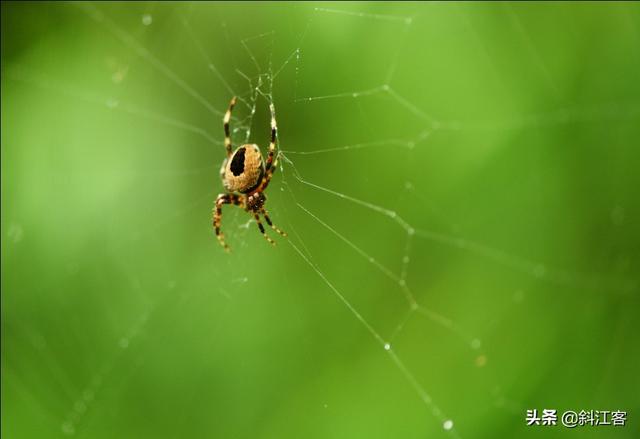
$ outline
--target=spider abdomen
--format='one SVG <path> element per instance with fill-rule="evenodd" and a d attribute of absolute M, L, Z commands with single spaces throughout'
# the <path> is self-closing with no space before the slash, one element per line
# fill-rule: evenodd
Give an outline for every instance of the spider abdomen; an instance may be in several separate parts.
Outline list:
<path fill-rule="evenodd" d="M 254 144 L 247 144 L 236 149 L 228 160 L 223 163 L 222 177 L 224 186 L 227 191 L 243 193 L 247 193 L 256 189 L 262 180 L 265 172 L 265 167 L 263 159 L 258 146 Z"/>

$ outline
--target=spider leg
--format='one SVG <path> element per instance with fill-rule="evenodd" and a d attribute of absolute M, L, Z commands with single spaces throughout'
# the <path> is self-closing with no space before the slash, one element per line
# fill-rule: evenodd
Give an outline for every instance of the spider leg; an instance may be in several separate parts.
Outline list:
<path fill-rule="evenodd" d="M 275 109 L 273 103 L 270 104 L 271 120 L 271 136 L 268 155 L 266 163 L 266 169 L 267 173 L 277 164 L 274 160 L 276 148 L 277 130 L 277 125 L 275 115 Z"/>
<path fill-rule="evenodd" d="M 257 192 L 263 192 L 267 188 L 274 173 L 276 169 L 275 165 L 277 162 L 277 158 L 273 166 L 268 170 L 265 173 L 260 184 L 260 185 L 256 191 Z"/>
<path fill-rule="evenodd" d="M 261 212 L 265 219 L 267 223 L 271 228 L 282 236 L 285 237 L 287 236 L 287 233 L 281 230 L 273 224 L 267 212 L 264 208 L 263 209 L 262 207 Z"/>
<path fill-rule="evenodd" d="M 236 103 L 236 97 L 234 96 L 231 100 L 228 108 L 223 119 L 223 123 L 225 135 L 224 143 L 226 148 L 227 157 L 231 157 L 232 151 L 231 135 L 230 130 L 230 125 L 231 113 Z"/>
<path fill-rule="evenodd" d="M 216 236 L 219 242 L 228 253 L 230 250 L 224 239 L 224 235 L 221 231 L 222 207 L 225 204 L 232 204 L 242 206 L 243 201 L 241 197 L 234 194 L 219 194 L 216 200 L 213 216 L 213 227 L 214 227 Z"/>
<path fill-rule="evenodd" d="M 266 233 L 263 225 L 260 219 L 259 214 L 258 212 L 254 212 L 254 217 L 260 230 L 260 231 L 265 238 L 270 244 L 275 245 L 276 245 L 275 241 L 272 240 Z"/>
<path fill-rule="evenodd" d="M 277 127 L 275 116 L 275 110 L 273 104 L 270 104 L 271 118 L 271 139 L 265 168 L 265 172 L 259 187 L 255 192 L 261 192 L 266 189 L 277 167 L 278 159 L 278 154 L 276 151 Z"/>

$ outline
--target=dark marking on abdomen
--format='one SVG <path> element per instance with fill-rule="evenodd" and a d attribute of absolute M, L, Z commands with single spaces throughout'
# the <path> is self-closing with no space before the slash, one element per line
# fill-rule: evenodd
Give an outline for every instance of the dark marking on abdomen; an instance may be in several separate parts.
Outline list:
<path fill-rule="evenodd" d="M 245 146 L 237 150 L 233 157 L 230 165 L 230 169 L 234 176 L 239 176 L 244 172 L 245 154 Z"/>

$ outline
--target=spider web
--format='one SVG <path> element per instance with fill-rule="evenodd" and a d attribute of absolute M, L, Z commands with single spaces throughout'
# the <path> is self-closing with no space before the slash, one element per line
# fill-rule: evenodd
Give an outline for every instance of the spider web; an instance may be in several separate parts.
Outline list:
<path fill-rule="evenodd" d="M 108 126 L 121 126 L 121 133 L 146 123 L 162 131 L 151 140 L 130 134 L 140 149 L 133 152 L 132 165 L 112 168 L 130 184 L 119 193 L 131 193 L 122 203 L 148 209 L 152 214 L 111 220 L 109 227 L 128 233 L 109 235 L 105 259 L 113 260 L 122 290 L 136 293 L 133 299 L 118 296 L 103 312 L 113 331 L 100 337 L 99 326 L 89 331 L 94 338 L 105 339 L 103 349 L 88 355 L 91 336 L 76 337 L 74 345 L 88 364 L 80 369 L 88 374 L 67 375 L 70 359 L 61 359 L 48 337 L 60 339 L 66 330 L 58 319 L 44 320 L 58 329 L 52 337 L 45 334 L 46 324 L 35 326 L 11 319 L 10 333 L 24 334 L 64 397 L 45 402 L 3 354 L 3 370 L 20 394 L 65 435 L 83 434 L 92 437 L 111 417 L 99 416 L 108 402 L 140 389 L 127 379 L 156 361 L 183 364 L 156 352 L 196 332 L 208 332 L 198 347 L 208 352 L 233 352 L 234 342 L 265 354 L 265 348 L 278 349 L 256 332 L 231 338 L 225 328 L 241 328 L 231 322 L 258 321 L 249 327 L 263 330 L 270 323 L 281 329 L 303 330 L 322 347 L 318 351 L 306 346 L 305 355 L 336 355 L 347 364 L 356 363 L 343 379 L 352 383 L 345 392 L 364 399 L 371 383 L 382 383 L 377 398 L 390 391 L 390 403 L 368 407 L 383 412 L 396 404 L 403 408 L 396 416 L 412 428 L 409 437 L 439 432 L 450 437 L 472 437 L 477 416 L 467 414 L 470 404 L 458 403 L 451 389 L 468 393 L 519 421 L 527 407 L 520 401 L 526 396 L 508 394 L 513 378 L 484 372 L 501 350 L 484 339 L 496 340 L 494 332 L 509 322 L 526 300 L 538 305 L 536 296 L 561 293 L 566 304 L 585 294 L 596 301 L 606 293 L 623 299 L 636 296 L 637 283 L 627 262 L 617 271 L 564 269 L 562 258 L 537 250 L 542 257 L 524 257 L 510 242 L 473 239 L 469 235 L 483 236 L 483 225 L 464 221 L 464 209 L 454 216 L 432 200 L 419 171 L 455 152 L 447 146 L 473 148 L 475 138 L 497 142 L 517 131 L 550 130 L 583 123 L 625 124 L 639 119 L 638 104 L 569 105 L 516 12 L 507 6 L 505 13 L 520 37 L 543 86 L 557 102 L 548 112 L 495 115 L 495 118 L 440 117 L 418 98 L 425 85 L 410 80 L 411 60 L 406 55 L 416 28 L 432 21 L 425 14 L 386 12 L 388 5 L 361 12 L 355 4 L 349 8 L 279 5 L 293 18 L 287 25 L 238 30 L 236 17 L 223 6 L 142 4 L 123 11 L 108 5 L 65 5 L 102 33 L 106 47 L 91 47 L 110 67 L 110 84 L 57 78 L 45 69 L 17 63 L 3 67 L 3 77 L 28 90 L 108 110 L 115 116 Z M 274 250 L 262 243 L 252 219 L 238 209 L 224 209 L 223 229 L 234 252 L 231 256 L 223 255 L 201 214 L 209 208 L 221 188 L 217 171 L 224 155 L 220 120 L 231 94 L 240 98 L 232 119 L 234 146 L 248 141 L 266 147 L 269 104 L 274 103 L 279 126 L 280 168 L 267 192 L 273 222 L 290 233 Z M 149 266 L 141 261 L 149 253 L 179 250 L 195 253 L 190 271 L 167 255 Z M 277 371 L 256 353 L 240 372 L 267 381 Z M 185 54 L 163 56 L 163 30 L 179 27 Z M 194 371 L 203 381 L 210 376 L 207 367 L 230 373 L 232 367 L 215 354 Z M 17 246 L 29 232 L 17 219 L 5 232 Z M 196 314 L 195 330 L 175 310 L 210 309 Z M 299 341 L 283 332 L 264 331 L 286 345 Z M 153 158 L 154 142 L 180 146 Z M 624 223 L 625 208 L 612 206 L 611 217 L 614 224 Z M 65 278 L 45 281 L 45 290 L 65 289 Z M 465 159 L 482 162 L 496 152 L 480 150 Z M 299 311 L 306 303 L 297 294 L 319 308 L 317 317 Z M 293 318 L 281 327 L 266 318 L 281 314 Z M 187 409 L 172 420 L 182 426 L 192 419 Z M 78 254 L 70 258 L 69 275 L 78 276 Z M 141 200 L 162 192 L 165 206 Z M 209 7 L 218 13 L 215 33 L 210 30 Z M 144 84 L 151 77 L 167 88 L 149 90 Z M 192 402 L 202 393 L 193 384 L 186 385 Z M 109 291 L 111 280 L 98 279 L 98 291 Z M 340 414 L 332 411 L 323 422 L 345 421 Z M 376 42 L 357 43 L 375 28 Z M 500 289 L 490 302 L 482 293 L 487 288 Z M 444 163 L 477 172 L 462 160 Z M 453 185 L 459 177 L 451 169 L 442 169 Z M 271 305 L 261 290 L 279 293 Z M 330 393 L 312 389 L 313 394 L 340 401 Z M 296 349 L 276 351 L 290 361 Z M 358 366 L 365 376 L 360 381 L 351 375 Z M 233 432 L 243 434 L 243 427 L 233 422 Z M 462 12 L 468 30 L 478 32 Z M 489 316 L 497 310 L 507 323 Z M 451 269 L 468 279 L 445 275 Z M 183 68 L 186 59 L 200 69 Z M 197 235 L 177 231 L 196 227 Z M 120 334 L 110 349 L 109 335 Z M 125 313 L 116 324 L 112 313 Z M 368 63 L 361 69 L 351 58 Z M 301 380 L 312 377 L 297 370 Z M 457 115 L 444 105 L 441 112 Z"/>

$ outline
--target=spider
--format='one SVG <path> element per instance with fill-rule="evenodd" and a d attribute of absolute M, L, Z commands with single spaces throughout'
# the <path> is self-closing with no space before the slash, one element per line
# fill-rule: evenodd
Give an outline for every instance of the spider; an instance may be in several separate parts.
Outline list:
<path fill-rule="evenodd" d="M 226 204 L 233 204 L 243 208 L 254 217 L 260 231 L 268 242 L 275 246 L 275 241 L 266 234 L 265 229 L 260 219 L 261 214 L 270 227 L 282 236 L 288 236 L 273 224 L 264 206 L 266 199 L 264 192 L 268 186 L 277 165 L 276 143 L 277 131 L 274 106 L 270 103 L 271 121 L 271 136 L 266 164 L 257 144 L 244 144 L 233 151 L 229 125 L 232 111 L 236 103 L 236 97 L 233 97 L 223 119 L 223 124 L 225 135 L 225 145 L 227 156 L 223 162 L 220 173 L 224 187 L 227 192 L 219 194 L 216 200 L 213 215 L 213 225 L 218 240 L 226 251 L 230 250 L 224 239 L 224 234 L 220 231 L 222 215 L 222 206 Z"/>

